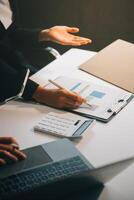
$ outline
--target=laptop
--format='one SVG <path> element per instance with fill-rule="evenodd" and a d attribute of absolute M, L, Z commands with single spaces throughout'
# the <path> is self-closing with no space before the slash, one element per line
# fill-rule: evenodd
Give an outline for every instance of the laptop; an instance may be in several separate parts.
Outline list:
<path fill-rule="evenodd" d="M 10 164 L 6 166 L 0 168 L 0 199 L 20 199 L 20 197 L 31 197 L 32 194 L 35 197 L 38 193 L 45 195 L 45 197 L 53 197 L 54 200 L 57 193 L 63 194 L 75 191 L 79 191 L 83 188 L 87 188 L 89 189 L 97 186 L 98 185 L 102 185 L 126 168 L 134 161 L 134 158 L 130 158 L 114 163 L 96 168 L 76 149 L 72 142 L 67 139 L 61 139 L 56 141 L 44 144 L 23 150 L 27 155 L 27 159 L 19 162 Z"/>
<path fill-rule="evenodd" d="M 12 94 L 14 95 L 10 97 L 1 102 L 0 101 L 0 105 L 2 105 L 12 100 L 16 100 L 22 97 L 22 96 L 24 92 L 24 90 L 26 86 L 27 81 L 29 77 L 30 71 L 31 70 L 27 69 L 23 71 L 20 76 L 19 79 L 18 88 L 17 86 L 16 94 Z"/>
<path fill-rule="evenodd" d="M 115 85 L 129 92 L 134 93 L 134 48 L 134 44 L 131 43 L 120 39 L 118 39 L 100 51 L 94 56 L 90 59 L 88 60 L 80 66 L 80 69 L 95 76 Z"/>

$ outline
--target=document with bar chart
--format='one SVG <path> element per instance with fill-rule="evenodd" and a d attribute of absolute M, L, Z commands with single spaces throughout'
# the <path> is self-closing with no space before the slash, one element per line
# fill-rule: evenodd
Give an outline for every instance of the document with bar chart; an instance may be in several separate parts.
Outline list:
<path fill-rule="evenodd" d="M 110 87 L 103 87 L 102 85 L 98 85 L 93 83 L 89 81 L 89 82 L 78 79 L 62 76 L 58 77 L 54 80 L 54 81 L 61 86 L 68 89 L 69 90 L 76 93 L 81 96 L 85 98 L 86 102 L 81 105 L 78 109 L 75 109 L 70 112 L 73 112 L 79 114 L 85 117 L 92 118 L 105 122 L 107 122 L 116 114 L 123 108 L 127 105 L 127 104 L 133 97 L 132 93 L 130 93 L 117 87 L 112 88 Z M 50 83 L 45 87 L 50 88 L 55 88 L 57 87 Z"/>

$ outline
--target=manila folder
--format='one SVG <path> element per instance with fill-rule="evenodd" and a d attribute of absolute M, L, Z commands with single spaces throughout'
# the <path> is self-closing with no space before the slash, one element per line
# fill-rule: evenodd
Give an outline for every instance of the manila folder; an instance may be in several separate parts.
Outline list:
<path fill-rule="evenodd" d="M 119 39 L 114 42 L 100 51 L 97 54 L 87 61 L 80 66 L 80 69 L 86 71 L 86 72 L 91 74 L 102 79 L 115 85 L 132 93 L 134 93 L 134 44 L 133 44 Z"/>

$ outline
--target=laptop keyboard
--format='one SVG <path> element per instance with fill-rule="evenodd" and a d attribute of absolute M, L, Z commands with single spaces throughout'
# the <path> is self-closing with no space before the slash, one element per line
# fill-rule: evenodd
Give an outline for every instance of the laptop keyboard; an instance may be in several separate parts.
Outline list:
<path fill-rule="evenodd" d="M 11 197 L 12 195 L 24 193 L 30 191 L 31 191 L 35 188 L 60 180 L 62 180 L 68 177 L 79 174 L 81 172 L 88 171 L 89 168 L 79 156 L 75 156 L 75 157 L 67 159 L 62 161 L 49 164 L 44 166 L 38 167 L 29 171 L 21 173 L 21 174 L 14 175 L 10 177 L 0 180 L 0 196 L 3 198 Z"/>

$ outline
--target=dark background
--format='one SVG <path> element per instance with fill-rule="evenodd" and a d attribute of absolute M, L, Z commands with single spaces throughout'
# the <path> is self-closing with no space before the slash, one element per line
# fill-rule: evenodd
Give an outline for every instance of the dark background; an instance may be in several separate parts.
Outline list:
<path fill-rule="evenodd" d="M 47 28 L 56 25 L 61 25 L 76 26 L 80 28 L 80 35 L 91 38 L 94 42 L 90 45 L 86 46 L 82 46 L 81 48 L 91 50 L 97 51 L 103 48 L 110 43 L 118 38 L 123 39 L 130 42 L 134 42 L 134 0 L 14 0 L 14 3 L 17 3 L 17 7 L 20 8 L 16 10 L 16 21 L 23 26 L 35 28 Z M 63 47 L 59 45 L 52 45 L 60 50 L 61 53 L 68 49 L 68 47 Z"/>

